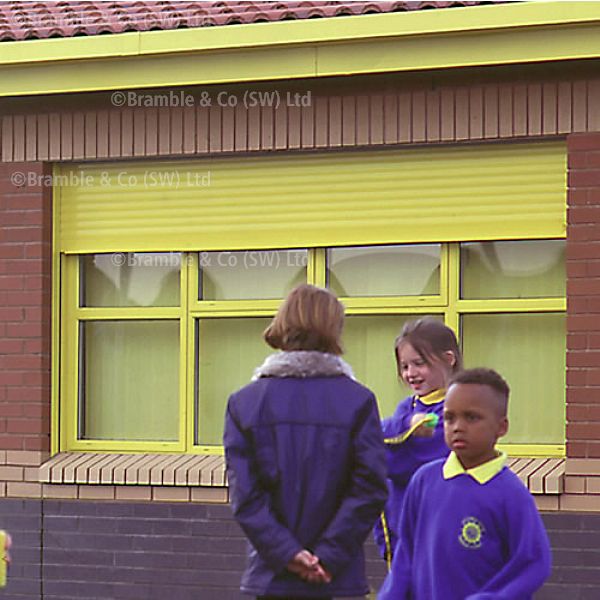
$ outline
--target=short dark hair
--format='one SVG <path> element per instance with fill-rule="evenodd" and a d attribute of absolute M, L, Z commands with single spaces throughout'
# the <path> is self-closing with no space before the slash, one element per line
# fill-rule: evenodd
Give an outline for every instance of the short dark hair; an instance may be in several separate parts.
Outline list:
<path fill-rule="evenodd" d="M 452 329 L 439 320 L 432 317 L 425 317 L 405 323 L 395 342 L 394 349 L 399 374 L 401 376 L 398 351 L 406 343 L 410 344 L 419 355 L 429 364 L 435 360 L 443 360 L 444 354 L 449 351 L 453 353 L 455 361 L 451 369 L 454 374 L 462 370 L 462 356 L 455 333 Z"/>
<path fill-rule="evenodd" d="M 452 376 L 448 384 L 448 388 L 454 384 L 473 384 L 484 385 L 492 389 L 497 395 L 502 414 L 506 417 L 510 392 L 509 385 L 501 375 L 493 369 L 480 367 L 478 368 L 467 369 L 459 372 Z"/>
<path fill-rule="evenodd" d="M 340 339 L 344 320 L 344 308 L 335 295 L 328 290 L 307 284 L 301 284 L 290 292 L 270 324 L 264 332 L 263 336 L 266 342 L 273 348 L 288 351 L 317 351 L 339 355 L 343 353 Z"/>

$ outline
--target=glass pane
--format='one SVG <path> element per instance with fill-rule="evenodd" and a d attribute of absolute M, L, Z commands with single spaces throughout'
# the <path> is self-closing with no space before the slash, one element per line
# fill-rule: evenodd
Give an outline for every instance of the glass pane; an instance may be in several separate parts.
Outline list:
<path fill-rule="evenodd" d="M 441 244 L 424 245 L 383 246 L 334 248 L 327 250 L 328 281 L 330 289 L 339 297 L 399 296 L 440 295 L 440 256 Z"/>
<path fill-rule="evenodd" d="M 293 249 L 289 250 L 261 250 L 230 252 L 199 252 L 200 282 L 199 298 L 205 300 L 262 299 L 283 298 L 295 287 L 307 281 L 307 271 L 308 253 L 306 249 Z"/>
<path fill-rule="evenodd" d="M 180 306 L 180 283 L 181 253 L 113 253 L 111 254 L 94 254 L 81 256 L 81 306 L 94 307 L 155 306 Z"/>
<path fill-rule="evenodd" d="M 461 297 L 468 299 L 497 298 L 515 298 L 564 297 L 566 281 L 565 262 L 565 240 L 535 240 L 533 241 L 512 241 L 469 243 L 461 243 Z"/>
<path fill-rule="evenodd" d="M 258 367 L 268 355 L 275 351 L 264 342 L 262 335 L 272 318 L 260 318 L 239 318 L 203 319 L 198 321 L 198 391 L 197 430 L 196 443 L 203 445 L 222 445 L 223 426 L 227 400 L 230 394 L 250 382 L 254 369 Z"/>
<path fill-rule="evenodd" d="M 121 440 L 176 441 L 178 437 L 179 393 L 179 321 L 88 321 L 82 322 L 80 380 L 80 408 L 80 438 L 90 440 Z"/>
<path fill-rule="evenodd" d="M 397 375 L 397 370 L 394 352 L 394 342 L 405 322 L 420 317 L 415 315 L 371 316 L 353 315 L 347 317 L 344 327 L 343 342 L 345 351 L 344 358 L 353 368 L 356 378 L 362 383 L 373 390 L 377 398 L 380 411 L 382 417 L 388 417 L 393 413 L 399 401 L 411 394 L 410 389 L 403 385 Z"/>
<path fill-rule="evenodd" d="M 467 367 L 484 366 L 494 368 L 507 380 L 511 389 L 509 404 L 509 432 L 500 443 L 530 444 L 563 444 L 565 440 L 565 368 L 566 338 L 564 314 L 548 313 L 529 314 L 499 314 L 463 315 L 462 320 L 462 335 L 465 363 Z"/>

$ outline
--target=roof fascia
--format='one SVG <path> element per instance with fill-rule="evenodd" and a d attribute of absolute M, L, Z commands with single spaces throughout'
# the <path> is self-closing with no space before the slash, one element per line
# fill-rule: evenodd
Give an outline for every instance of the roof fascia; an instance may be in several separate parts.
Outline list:
<path fill-rule="evenodd" d="M 3 42 L 0 46 L 0 96 L 8 96 L 273 80 L 330 76 L 583 59 L 600 57 L 600 2 L 543 1 L 372 15 L 316 20 L 304 20 L 181 30 L 142 32 L 73 38 Z"/>

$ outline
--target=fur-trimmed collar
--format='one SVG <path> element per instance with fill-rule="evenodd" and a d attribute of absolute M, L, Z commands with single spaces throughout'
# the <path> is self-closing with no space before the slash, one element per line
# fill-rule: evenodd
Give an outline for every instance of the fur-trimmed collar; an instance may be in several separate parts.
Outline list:
<path fill-rule="evenodd" d="M 335 376 L 344 375 L 354 380 L 353 371 L 349 364 L 337 355 L 315 351 L 283 351 L 271 355 L 266 358 L 263 364 L 254 371 L 253 381 L 263 377 L 295 377 L 304 378 L 324 376 Z"/>

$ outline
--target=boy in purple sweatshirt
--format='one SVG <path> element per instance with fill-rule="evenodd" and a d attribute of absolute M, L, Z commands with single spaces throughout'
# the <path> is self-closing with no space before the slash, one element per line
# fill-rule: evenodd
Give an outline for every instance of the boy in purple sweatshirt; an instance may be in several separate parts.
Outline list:
<path fill-rule="evenodd" d="M 448 458 L 435 461 L 420 468 L 409 484 L 400 523 L 401 536 L 397 545 L 391 569 L 378 595 L 378 600 L 529 600 L 550 574 L 551 559 L 548 538 L 532 497 L 516 475 L 505 466 L 506 455 L 495 450 L 496 441 L 508 430 L 507 407 L 509 388 L 503 378 L 491 369 L 470 369 L 455 375 L 449 385 L 443 414 L 445 440 L 451 451 Z"/>

